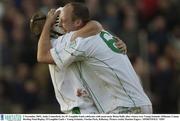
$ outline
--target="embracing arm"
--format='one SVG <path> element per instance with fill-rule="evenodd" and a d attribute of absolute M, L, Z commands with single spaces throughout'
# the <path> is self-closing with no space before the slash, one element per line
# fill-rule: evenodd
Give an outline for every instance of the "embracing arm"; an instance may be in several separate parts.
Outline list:
<path fill-rule="evenodd" d="M 102 31 L 103 29 L 102 25 L 97 21 L 92 20 L 90 21 L 82 28 L 78 30 L 72 35 L 71 40 L 72 41 L 73 41 L 78 37 L 86 38 L 87 37 L 95 35 Z M 126 45 L 120 38 L 116 37 L 114 38 L 118 41 L 116 41 L 116 45 L 122 52 L 122 53 L 126 54 L 127 53 L 127 49 Z"/>
<path fill-rule="evenodd" d="M 99 32 L 103 30 L 103 27 L 102 26 L 99 22 L 92 20 L 90 21 L 83 27 L 74 33 L 71 38 L 71 41 L 75 40 L 77 37 L 82 37 L 83 38 L 87 37 L 92 36 L 99 33 Z"/>

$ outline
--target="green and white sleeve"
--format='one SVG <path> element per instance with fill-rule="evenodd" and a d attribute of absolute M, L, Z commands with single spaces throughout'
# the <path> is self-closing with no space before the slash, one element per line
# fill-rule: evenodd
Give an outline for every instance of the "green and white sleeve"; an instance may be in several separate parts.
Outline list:
<path fill-rule="evenodd" d="M 80 42 L 78 43 L 74 42 L 70 42 L 68 43 L 63 47 L 58 47 L 58 46 L 53 48 L 50 50 L 52 57 L 54 60 L 54 61 L 56 64 L 60 69 L 64 68 L 68 66 L 72 63 L 76 61 L 81 61 L 85 59 L 85 53 L 82 51 L 80 51 L 82 47 L 81 48 L 81 44 Z"/>

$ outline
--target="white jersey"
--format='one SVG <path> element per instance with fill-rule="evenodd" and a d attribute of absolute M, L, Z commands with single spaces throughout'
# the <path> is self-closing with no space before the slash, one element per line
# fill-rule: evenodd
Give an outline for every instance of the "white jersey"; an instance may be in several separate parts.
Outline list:
<path fill-rule="evenodd" d="M 141 85 L 140 81 L 131 64 L 127 56 L 120 53 L 120 50 L 116 48 L 115 44 L 115 40 L 114 40 L 112 35 L 105 31 L 103 31 L 96 35 L 86 38 L 77 38 L 76 41 L 70 42 L 70 38 L 66 38 L 66 43 L 63 49 L 58 47 L 51 49 L 51 53 L 53 56 L 53 58 L 58 58 L 56 62 L 57 66 L 61 69 L 69 67 L 72 63 L 76 62 L 79 70 L 80 77 L 83 82 L 84 86 L 88 91 L 91 95 L 98 109 L 102 113 L 107 113 L 120 106 L 125 107 L 134 107 L 138 106 L 151 105 L 151 103 L 149 99 L 146 95 Z M 71 36 L 73 32 L 66 34 Z"/>
<path fill-rule="evenodd" d="M 60 69 L 59 70 L 58 66 L 51 64 L 49 64 L 49 68 L 53 84 L 55 92 L 56 97 L 61 107 L 61 111 L 62 111 L 65 113 L 71 113 L 71 111 L 74 107 L 78 107 L 81 109 L 81 113 L 97 113 L 93 102 L 89 95 L 85 95 L 82 97 L 78 97 L 77 94 L 77 90 L 80 89 L 83 91 L 86 91 L 82 84 L 81 83 L 79 74 L 79 70 L 77 70 L 76 64 L 72 64 L 66 68 Z M 61 38 L 65 37 L 63 36 L 62 36 L 57 39 L 53 40 L 51 40 L 52 47 L 60 49 L 64 47 L 66 43 L 66 40 Z M 53 58 L 55 62 L 57 62 L 59 58 Z M 69 35 L 65 35 L 66 37 L 64 38 L 68 38 Z M 53 57 L 53 52 L 52 55 Z"/>

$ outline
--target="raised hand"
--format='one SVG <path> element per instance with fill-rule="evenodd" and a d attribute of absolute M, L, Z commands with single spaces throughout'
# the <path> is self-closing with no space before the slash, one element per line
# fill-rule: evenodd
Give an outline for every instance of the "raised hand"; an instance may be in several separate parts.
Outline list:
<path fill-rule="evenodd" d="M 56 11 L 56 9 L 51 9 L 48 13 L 47 15 L 46 24 L 53 26 L 51 25 L 55 24 L 57 18 L 60 13 L 60 11 Z"/>

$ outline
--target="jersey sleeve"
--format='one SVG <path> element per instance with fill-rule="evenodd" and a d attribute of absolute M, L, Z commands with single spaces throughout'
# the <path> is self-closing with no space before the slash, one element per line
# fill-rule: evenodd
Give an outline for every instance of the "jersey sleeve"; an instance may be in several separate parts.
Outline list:
<path fill-rule="evenodd" d="M 68 66 L 72 63 L 76 61 L 83 61 L 85 58 L 85 52 L 80 50 L 82 50 L 82 43 L 78 41 L 81 38 L 76 39 L 76 41 L 70 42 L 70 40 L 68 40 L 72 37 L 70 36 L 65 36 L 67 40 L 66 39 L 67 43 L 63 46 L 57 46 L 51 49 L 50 52 L 53 59 L 57 66 L 61 69 L 62 69 Z"/>

